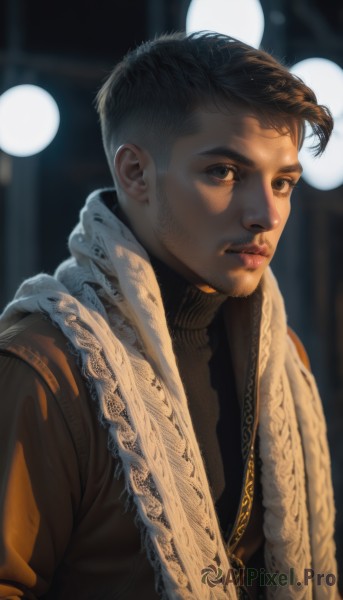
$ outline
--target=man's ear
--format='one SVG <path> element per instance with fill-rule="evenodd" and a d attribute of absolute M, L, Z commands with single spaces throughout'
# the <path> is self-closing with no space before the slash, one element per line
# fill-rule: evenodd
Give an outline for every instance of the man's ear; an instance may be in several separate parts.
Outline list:
<path fill-rule="evenodd" d="M 134 144 L 127 143 L 120 146 L 115 154 L 114 165 L 115 177 L 120 187 L 126 195 L 141 202 L 147 201 L 148 197 L 148 185 L 147 168 L 149 164 L 149 156 L 147 152 Z"/>

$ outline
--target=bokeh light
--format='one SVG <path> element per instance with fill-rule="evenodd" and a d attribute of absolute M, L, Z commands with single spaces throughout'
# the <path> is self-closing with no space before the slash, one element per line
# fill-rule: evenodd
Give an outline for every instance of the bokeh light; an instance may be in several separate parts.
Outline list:
<path fill-rule="evenodd" d="M 205 30 L 214 31 L 237 38 L 255 47 L 259 47 L 263 36 L 264 28 L 264 14 L 259 0 L 192 0 L 189 7 L 186 20 L 186 28 L 187 32 L 192 32 Z"/>
<path fill-rule="evenodd" d="M 29 156 L 37 153 L 47 147 L 55 136 L 59 127 L 60 117 L 58 107 L 55 101 L 47 91 L 37 86 L 27 84 L 13 87 L 9 89 L 0 96 L 0 148 L 5 152 L 14 156 Z"/>
<path fill-rule="evenodd" d="M 311 145 L 310 128 L 307 126 L 305 143 L 300 153 L 300 160 L 304 168 L 303 177 L 305 181 L 317 189 L 324 190 L 334 189 L 343 184 L 343 70 L 335 63 L 326 59 L 313 57 L 302 61 L 296 64 L 291 68 L 291 72 L 301 78 L 307 85 L 313 89 L 317 97 L 318 102 L 325 105 L 331 110 L 335 123 L 333 133 L 323 156 L 314 158 L 309 148 Z"/>

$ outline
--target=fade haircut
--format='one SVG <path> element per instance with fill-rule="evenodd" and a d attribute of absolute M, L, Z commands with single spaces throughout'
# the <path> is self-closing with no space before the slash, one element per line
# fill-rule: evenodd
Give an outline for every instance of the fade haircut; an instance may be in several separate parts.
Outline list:
<path fill-rule="evenodd" d="M 310 125 L 314 137 L 313 150 L 315 155 L 321 154 L 327 145 L 333 126 L 333 121 L 329 109 L 318 104 L 314 92 L 268 53 L 254 48 L 236 39 L 218 33 L 202 32 L 188 35 L 182 32 L 160 37 L 142 44 L 128 53 L 115 68 L 97 95 L 97 107 L 100 117 L 103 142 L 112 175 L 115 152 L 120 145 L 127 142 L 141 144 L 150 151 L 155 161 L 165 160 L 173 142 L 177 137 L 195 131 L 194 110 L 208 106 L 244 106 L 269 119 L 273 126 L 278 123 L 290 124 L 296 122 L 303 137 L 306 122 Z"/>

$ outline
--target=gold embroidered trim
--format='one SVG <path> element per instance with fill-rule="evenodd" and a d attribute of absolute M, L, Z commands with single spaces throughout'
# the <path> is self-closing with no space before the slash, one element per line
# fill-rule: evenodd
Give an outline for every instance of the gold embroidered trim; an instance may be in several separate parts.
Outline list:
<path fill-rule="evenodd" d="M 234 529 L 229 542 L 229 549 L 233 550 L 242 536 L 250 518 L 253 501 L 254 491 L 255 470 L 254 457 L 254 450 L 252 449 L 247 465 L 246 473 L 243 492 L 238 514 L 238 518 L 236 520 Z"/>
<path fill-rule="evenodd" d="M 251 597 L 245 586 L 245 570 L 246 568 L 242 560 L 238 558 L 234 553 L 228 554 L 230 560 L 230 564 L 233 571 L 233 578 L 235 582 L 238 600 L 251 600 Z"/>
<path fill-rule="evenodd" d="M 232 533 L 228 543 L 229 553 L 235 548 L 245 531 L 250 518 L 253 503 L 254 493 L 255 471 L 255 457 L 254 446 L 257 428 L 257 415 L 258 411 L 257 402 L 258 397 L 257 390 L 260 326 L 262 299 L 261 295 L 258 291 L 251 307 L 252 332 L 249 368 L 243 403 L 242 420 L 242 455 L 245 462 L 245 466 L 243 482 L 243 488 L 241 496 L 240 504 Z"/>
<path fill-rule="evenodd" d="M 251 348 L 250 353 L 249 368 L 245 390 L 243 403 L 242 424 L 242 453 L 243 459 L 247 459 L 251 450 L 254 441 L 256 425 L 256 389 L 258 374 L 259 341 L 260 333 L 260 325 L 262 302 L 261 295 L 257 291 L 258 295 L 252 303 L 251 311 L 252 329 Z"/>

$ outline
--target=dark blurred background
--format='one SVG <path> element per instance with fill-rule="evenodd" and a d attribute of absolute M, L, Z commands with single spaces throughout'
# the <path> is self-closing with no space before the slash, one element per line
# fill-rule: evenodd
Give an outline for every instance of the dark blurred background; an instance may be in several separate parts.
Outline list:
<path fill-rule="evenodd" d="M 112 185 L 103 151 L 94 103 L 95 95 L 109 71 L 128 49 L 156 34 L 184 28 L 189 0 L 102 0 L 96 2 L 77 0 L 50 2 L 43 0 L 0 0 L 0 94 L 13 85 L 24 83 L 40 85 L 52 94 L 60 108 L 61 120 L 59 131 L 50 146 L 36 156 L 16 159 L 0 151 L 0 308 L 5 305 L 22 279 L 39 271 L 53 272 L 56 265 L 67 256 L 67 236 L 74 225 L 87 194 L 95 188 Z M 343 186 L 323 193 L 302 182 L 293 195 L 293 211 L 273 265 L 286 301 L 289 322 L 305 343 L 320 389 L 327 418 L 337 507 L 337 545 L 341 573 L 343 562 L 343 269 Z M 343 5 L 341 0 L 261 0 L 265 18 L 265 31 L 261 46 L 290 65 L 312 56 L 326 57 L 343 67 Z"/>

